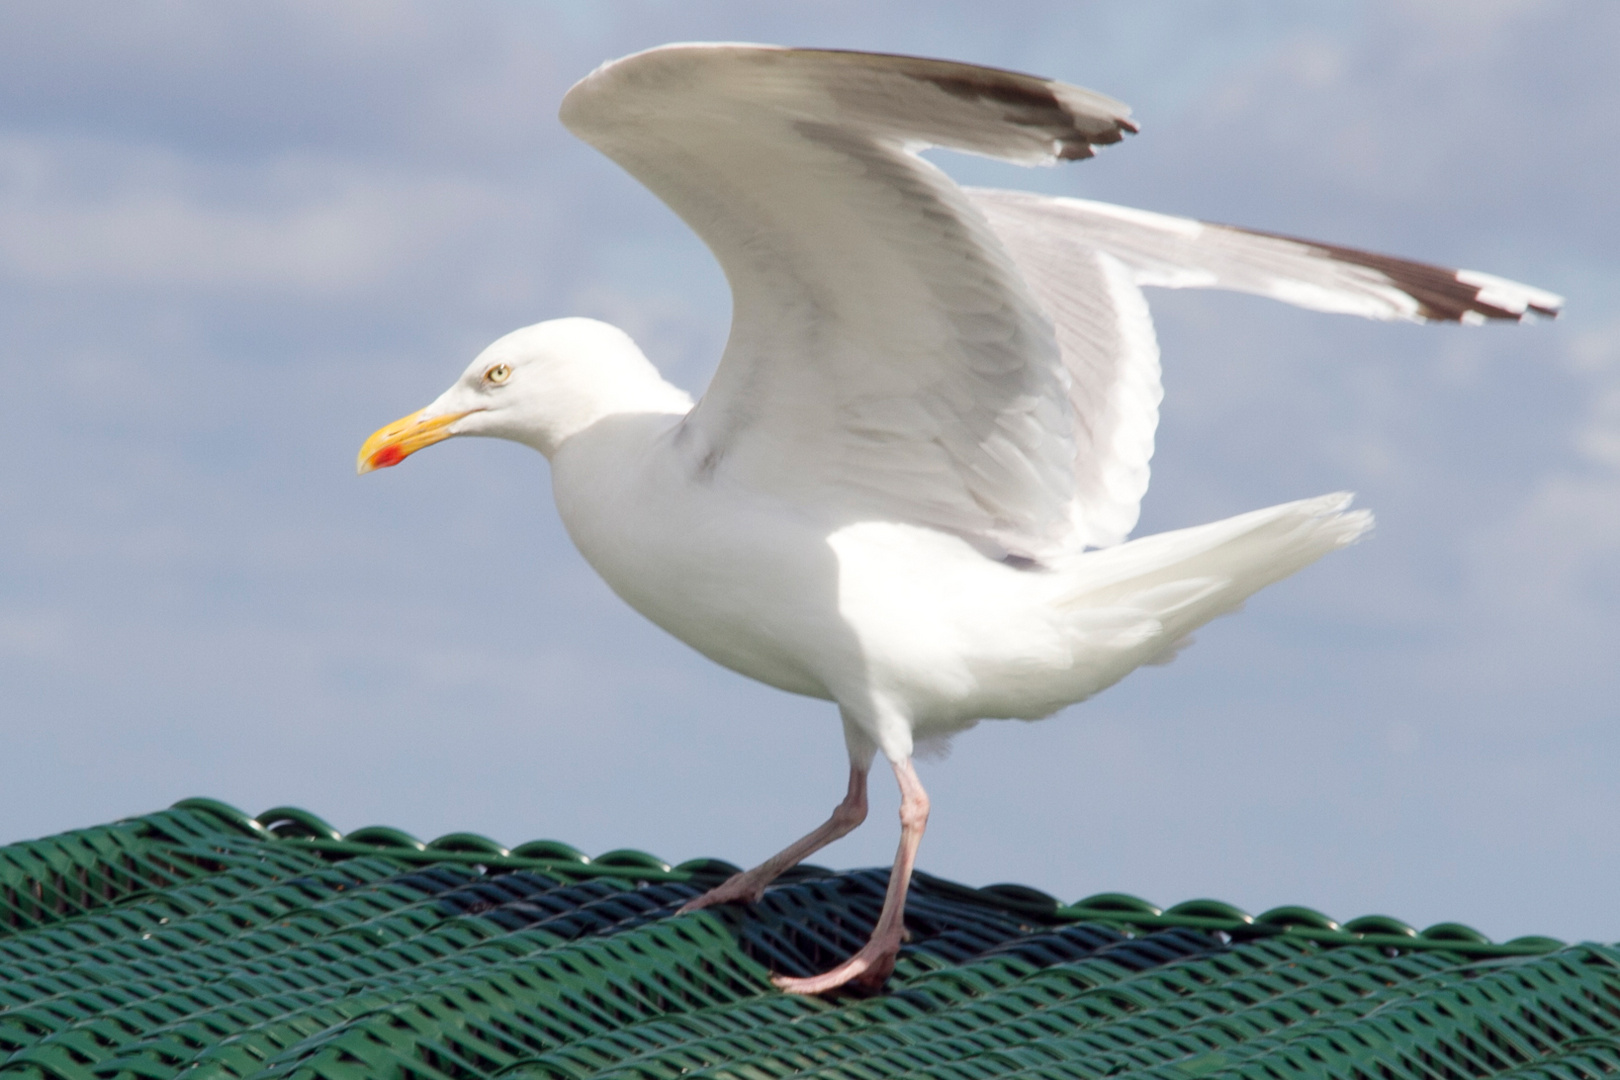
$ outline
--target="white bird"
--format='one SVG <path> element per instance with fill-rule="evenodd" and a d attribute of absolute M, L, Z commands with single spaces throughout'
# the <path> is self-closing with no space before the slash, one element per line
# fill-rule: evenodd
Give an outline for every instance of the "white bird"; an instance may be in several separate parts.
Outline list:
<path fill-rule="evenodd" d="M 359 453 L 365 473 L 453 435 L 499 436 L 532 446 L 550 459 L 556 506 L 575 545 L 621 598 L 715 662 L 776 687 L 837 703 L 851 763 L 847 793 L 826 824 L 687 906 L 757 899 L 772 878 L 864 820 L 868 768 L 880 750 L 900 782 L 901 842 L 872 939 L 845 963 L 815 978 L 776 980 L 786 990 L 816 994 L 852 981 L 881 986 L 901 945 L 903 903 L 929 805 L 911 762 L 917 740 L 947 737 L 987 718 L 1041 718 L 1110 686 L 1139 665 L 1167 659 L 1192 630 L 1367 530 L 1372 518 L 1335 493 L 1125 543 L 1147 486 L 1161 390 L 1158 352 L 1141 286 L 1212 287 L 1256 293 L 1312 309 L 1386 319 L 1476 321 L 1556 314 L 1561 298 L 1499 278 L 1088 201 L 960 187 L 917 153 L 938 146 L 1032 165 L 1082 157 L 1136 129 L 1124 104 L 1072 85 L 984 67 L 893 55 L 725 44 L 664 46 L 605 64 L 569 90 L 560 108 L 564 125 L 640 179 L 698 233 L 721 263 L 735 298 L 731 336 L 700 402 L 664 380 L 627 335 L 599 321 L 564 317 L 498 339 L 431 405 L 374 433 Z"/>

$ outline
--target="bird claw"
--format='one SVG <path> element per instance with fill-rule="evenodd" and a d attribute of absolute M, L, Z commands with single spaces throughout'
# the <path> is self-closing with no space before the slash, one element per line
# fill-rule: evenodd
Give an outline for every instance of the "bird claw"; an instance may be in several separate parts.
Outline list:
<path fill-rule="evenodd" d="M 773 975 L 770 980 L 782 992 L 804 995 L 817 995 L 847 987 L 870 993 L 880 992 L 893 971 L 899 950 L 899 939 L 882 942 L 870 942 L 844 963 L 825 973 L 804 978 Z"/>

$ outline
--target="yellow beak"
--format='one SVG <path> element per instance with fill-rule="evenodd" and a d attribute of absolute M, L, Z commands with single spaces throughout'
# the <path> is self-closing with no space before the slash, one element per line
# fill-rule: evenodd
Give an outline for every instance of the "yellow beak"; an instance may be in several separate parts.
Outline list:
<path fill-rule="evenodd" d="M 395 465 L 414 452 L 450 437 L 449 426 L 469 413 L 465 412 L 421 419 L 421 409 L 378 430 L 367 439 L 360 450 L 357 461 L 357 473 L 362 474 Z"/>

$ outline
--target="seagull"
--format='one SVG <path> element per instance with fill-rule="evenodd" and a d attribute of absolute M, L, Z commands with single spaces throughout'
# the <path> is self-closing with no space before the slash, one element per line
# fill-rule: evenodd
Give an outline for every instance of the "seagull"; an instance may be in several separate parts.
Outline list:
<path fill-rule="evenodd" d="M 1166 662 L 1198 627 L 1368 530 L 1373 519 L 1341 493 L 1290 502 L 1204 525 L 1127 541 L 1147 487 L 1161 392 L 1159 355 L 1142 287 L 1209 287 L 1262 295 L 1306 308 L 1388 320 L 1478 322 L 1556 316 L 1562 298 L 1494 276 L 1080 199 L 960 187 L 919 153 L 936 146 L 1033 166 L 1082 159 L 1138 130 L 1125 104 L 1074 85 L 983 66 L 897 55 L 736 44 L 672 44 L 604 64 L 570 89 L 560 105 L 563 125 L 637 177 L 700 236 L 723 267 L 735 301 L 729 340 L 700 401 L 666 381 L 625 332 L 589 318 L 554 318 L 500 337 L 435 402 L 371 435 L 359 453 L 358 472 L 373 472 L 454 435 L 500 437 L 528 445 L 549 458 L 556 509 L 578 550 L 619 596 L 654 623 L 716 662 L 774 687 L 836 703 L 850 760 L 847 792 L 825 823 L 762 864 L 732 877 L 682 909 L 757 900 L 773 878 L 865 820 L 869 769 L 881 751 L 900 785 L 900 844 L 870 941 L 828 973 L 774 981 L 789 993 L 882 988 L 902 944 L 904 899 L 930 808 L 913 753 L 987 719 L 1039 719 L 1094 695 L 1141 665 Z"/>

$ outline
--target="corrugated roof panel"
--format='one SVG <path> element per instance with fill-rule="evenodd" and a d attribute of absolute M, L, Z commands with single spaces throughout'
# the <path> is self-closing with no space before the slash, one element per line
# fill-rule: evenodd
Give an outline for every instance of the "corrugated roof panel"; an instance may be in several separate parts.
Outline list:
<path fill-rule="evenodd" d="M 885 995 L 827 1000 L 783 996 L 769 985 L 769 973 L 810 974 L 840 961 L 864 941 L 880 909 L 887 871 L 793 870 L 757 904 L 673 917 L 680 904 L 733 869 L 710 859 L 672 867 L 645 853 L 620 850 L 592 860 L 564 843 L 535 841 L 512 850 L 469 833 L 426 843 L 384 827 L 343 835 L 313 814 L 283 806 L 254 818 L 210 800 L 189 800 L 161 813 L 0 849 L 0 1073 L 41 1078 L 322 1077 L 771 1080 L 808 1075 L 829 1080 L 1152 1077 L 1158 1080 L 1461 1080 L 1486 1077 L 1586 1080 L 1620 1071 L 1620 950 L 1529 937 L 1499 946 L 1454 923 L 1418 932 L 1386 916 L 1338 923 L 1307 908 L 1277 908 L 1256 918 L 1214 900 L 1191 901 L 1164 911 L 1129 895 L 1099 895 L 1070 906 L 1017 885 L 974 889 L 919 874 L 906 913 L 911 937 Z"/>

